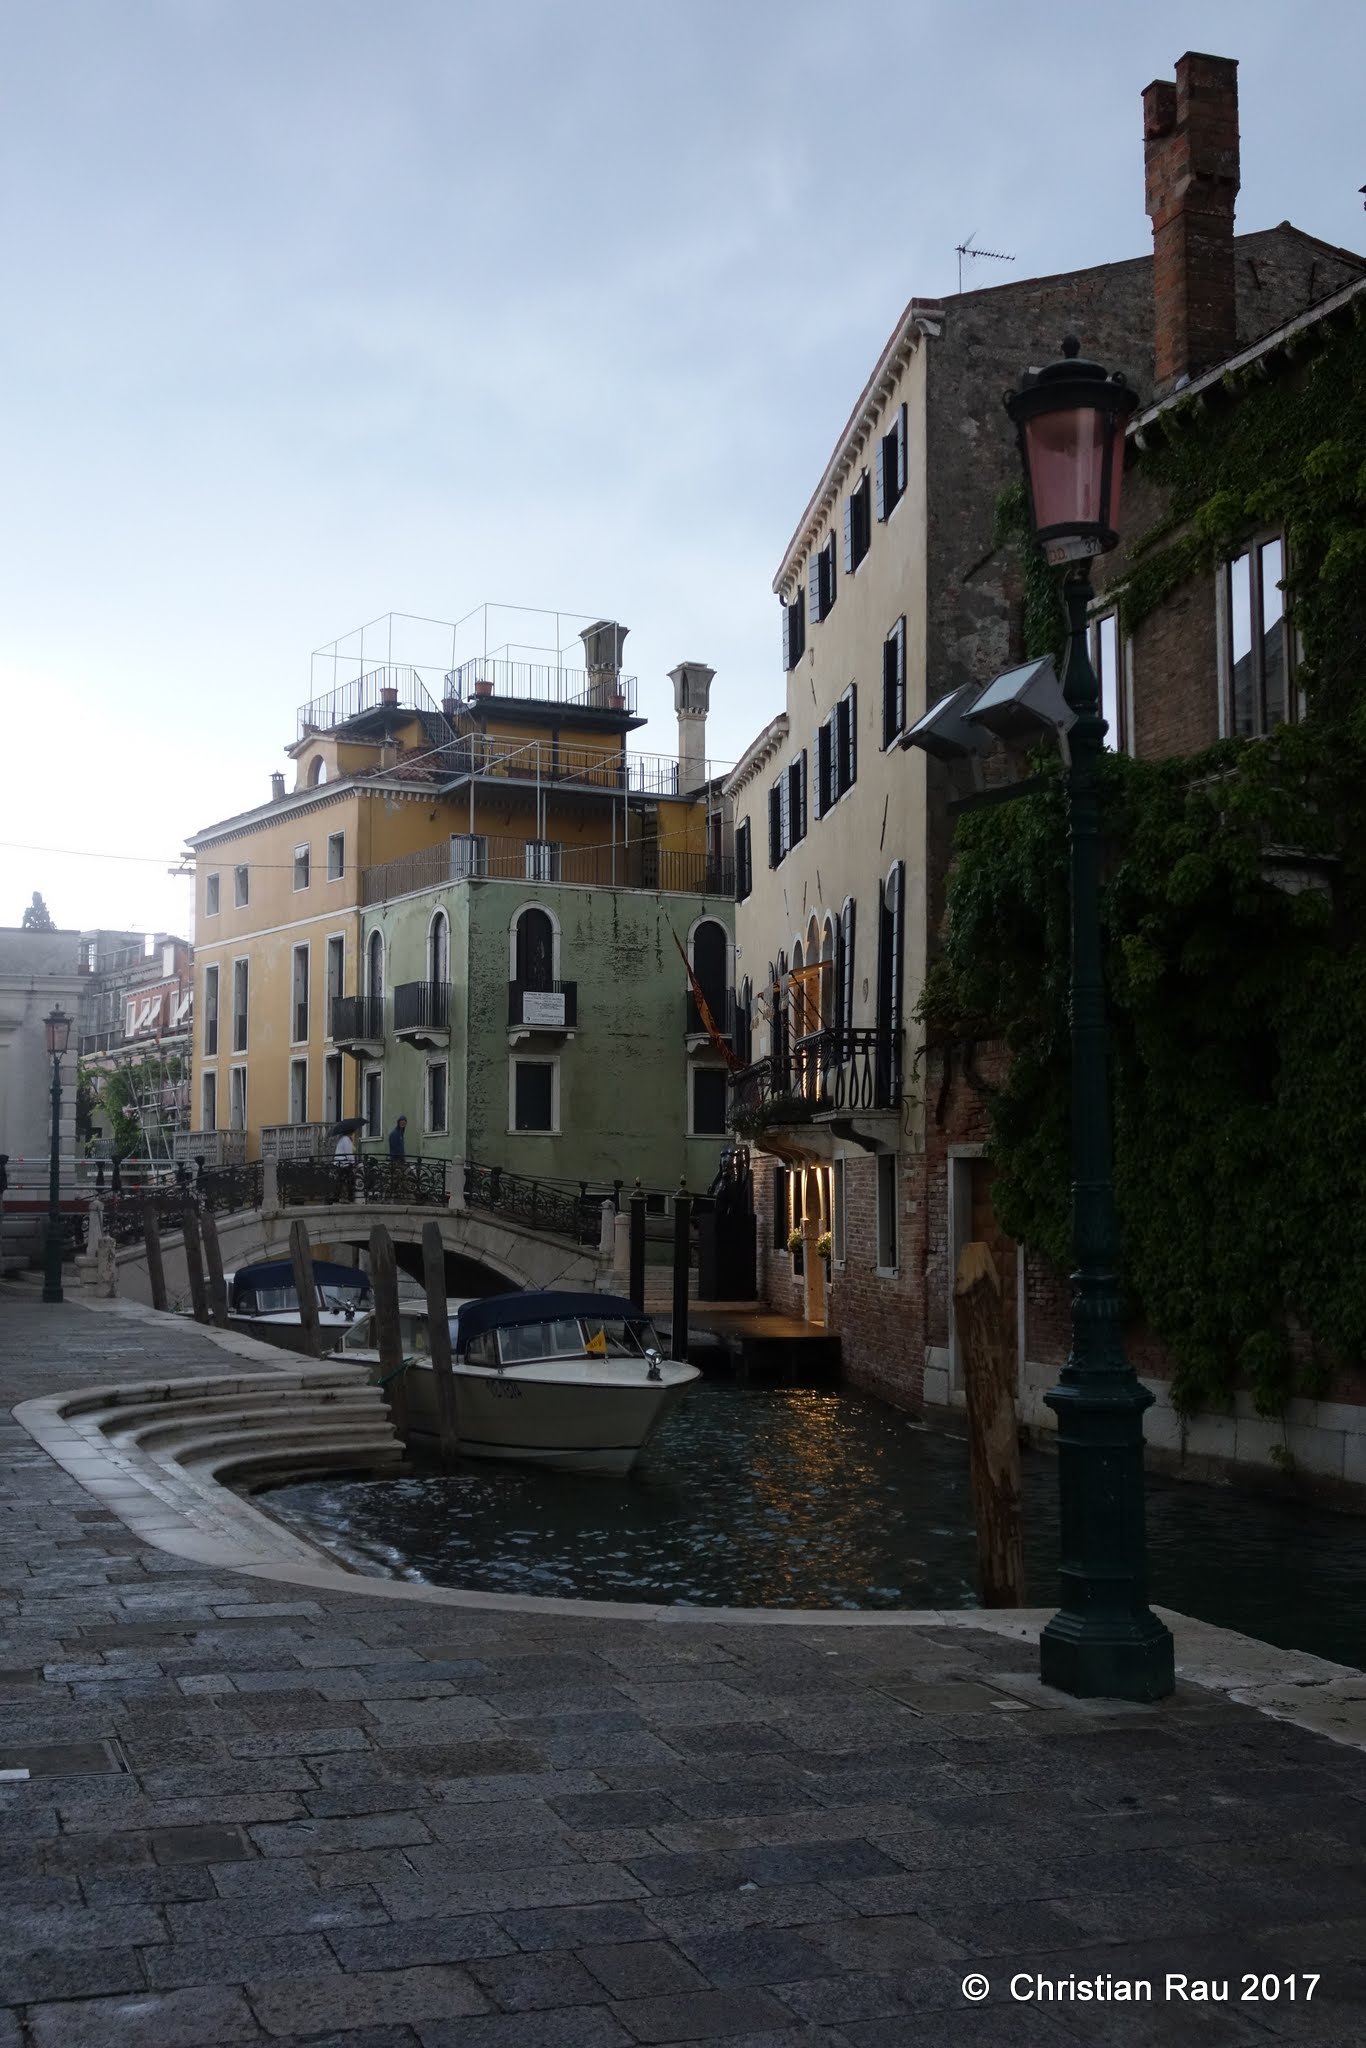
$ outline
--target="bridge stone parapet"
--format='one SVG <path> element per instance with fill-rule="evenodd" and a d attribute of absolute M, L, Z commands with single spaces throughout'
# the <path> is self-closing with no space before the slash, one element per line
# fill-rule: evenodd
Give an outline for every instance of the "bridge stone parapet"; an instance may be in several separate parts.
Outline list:
<path fill-rule="evenodd" d="M 384 1223 L 397 1247 L 421 1244 L 424 1226 L 436 1221 L 445 1251 L 483 1267 L 492 1287 L 611 1290 L 611 1256 L 597 1247 L 575 1247 L 562 1238 L 534 1231 L 489 1211 L 357 1202 L 284 1207 L 265 1202 L 260 1208 L 215 1217 L 225 1271 L 265 1259 L 288 1258 L 291 1224 L 303 1221 L 313 1247 L 366 1248 L 374 1225 Z M 118 1293 L 129 1300 L 151 1303 L 151 1287 L 142 1243 L 121 1247 L 117 1259 Z M 161 1240 L 168 1296 L 174 1305 L 189 1306 L 189 1282 L 181 1233 L 168 1231 Z"/>

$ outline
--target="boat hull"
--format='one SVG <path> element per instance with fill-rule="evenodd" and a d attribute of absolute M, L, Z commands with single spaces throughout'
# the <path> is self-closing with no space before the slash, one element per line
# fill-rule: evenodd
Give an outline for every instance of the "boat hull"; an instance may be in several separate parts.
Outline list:
<path fill-rule="evenodd" d="M 625 1476 L 668 1412 L 697 1375 L 661 1383 L 588 1384 L 538 1379 L 531 1374 L 486 1372 L 457 1365 L 453 1368 L 460 1456 L 534 1464 L 563 1471 L 606 1476 Z M 409 1433 L 436 1442 L 437 1434 L 434 1375 L 425 1365 L 407 1374 Z"/>

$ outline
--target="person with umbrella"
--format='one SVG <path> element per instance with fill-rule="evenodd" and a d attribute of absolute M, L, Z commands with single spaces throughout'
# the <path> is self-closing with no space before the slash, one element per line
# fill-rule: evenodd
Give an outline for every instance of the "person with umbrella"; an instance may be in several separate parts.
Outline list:
<path fill-rule="evenodd" d="M 334 1155 L 334 1163 L 341 1171 L 348 1200 L 354 1200 L 356 1152 L 352 1134 L 364 1128 L 364 1118 L 356 1117 L 342 1120 L 335 1125 L 332 1133 L 337 1139 Z"/>

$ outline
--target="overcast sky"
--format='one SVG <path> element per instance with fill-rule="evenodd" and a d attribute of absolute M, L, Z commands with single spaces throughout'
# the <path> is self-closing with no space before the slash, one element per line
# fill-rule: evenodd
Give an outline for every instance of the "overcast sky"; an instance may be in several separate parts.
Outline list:
<path fill-rule="evenodd" d="M 0 658 L 6 731 L 0 840 L 99 854 L 85 859 L 0 846 L 0 923 L 15 923 L 37 887 L 62 925 L 188 926 L 188 885 L 165 876 L 186 832 L 264 799 L 309 688 L 311 649 L 390 608 L 453 620 L 488 599 L 619 618 L 650 725 L 636 743 L 666 753 L 676 746 L 668 667 L 690 657 L 716 667 L 708 750 L 728 761 L 783 703 L 772 574 L 854 399 L 905 300 L 952 293 L 964 236 L 1017 259 L 969 272 L 975 286 L 1145 253 L 1140 91 L 1190 47 L 1240 59 L 1243 231 L 1290 219 L 1331 242 L 1364 248 L 1366 7 L 1262 1 L 1073 11 L 959 0 L 365 0 L 0 0 L 0 201 L 7 287 L 0 336 Z"/>

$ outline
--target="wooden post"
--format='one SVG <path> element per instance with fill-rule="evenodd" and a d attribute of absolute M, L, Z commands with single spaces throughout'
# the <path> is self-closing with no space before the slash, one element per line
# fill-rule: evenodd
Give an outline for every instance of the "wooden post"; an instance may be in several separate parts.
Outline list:
<path fill-rule="evenodd" d="M 210 1317 L 197 1212 L 192 1199 L 187 1198 L 183 1205 L 181 1218 L 183 1246 L 191 1294 L 194 1320 L 202 1324 L 208 1324 Z"/>
<path fill-rule="evenodd" d="M 638 1177 L 630 1200 L 629 1223 L 629 1298 L 638 1311 L 644 1312 L 645 1295 L 646 1197 Z"/>
<path fill-rule="evenodd" d="M 439 1224 L 433 1220 L 424 1224 L 422 1242 L 430 1345 L 439 1441 L 443 1459 L 455 1457 L 458 1450 L 458 1425 L 446 1296 L 445 1253 Z"/>
<path fill-rule="evenodd" d="M 290 1253 L 296 1294 L 299 1307 L 302 1335 L 302 1349 L 305 1355 L 315 1358 L 321 1356 L 322 1346 L 318 1309 L 317 1291 L 307 1227 L 303 1219 L 296 1219 L 290 1226 Z"/>
<path fill-rule="evenodd" d="M 216 1327 L 224 1328 L 228 1327 L 228 1301 L 222 1257 L 215 1219 L 211 1211 L 204 1208 L 199 1217 L 208 1282 L 209 1303 L 212 1320 Z"/>
<path fill-rule="evenodd" d="M 150 1285 L 154 1309 L 164 1312 L 167 1308 L 167 1293 L 160 1241 L 158 1217 L 154 1202 L 150 1198 L 143 1201 L 143 1228 Z"/>
<path fill-rule="evenodd" d="M 379 1356 L 378 1374 L 394 1428 L 405 1441 L 408 1423 L 406 1374 L 402 1369 L 403 1360 L 395 1257 L 391 1236 L 384 1225 L 376 1225 L 371 1228 L 369 1243 L 371 1285 L 374 1299 L 374 1318 Z"/>
<path fill-rule="evenodd" d="M 669 1352 L 674 1359 L 686 1362 L 688 1355 L 689 1329 L 689 1285 L 691 1261 L 691 1199 L 686 1192 L 686 1182 L 680 1178 L 679 1191 L 674 1201 L 673 1317 Z"/>
<path fill-rule="evenodd" d="M 1021 1527 L 1021 1475 L 1014 1393 L 1014 1362 L 1009 1353 L 999 1276 L 988 1245 L 976 1240 L 963 1246 L 955 1280 L 954 1309 L 966 1396 L 970 1456 L 982 1601 L 988 1607 L 1021 1606 L 1025 1598 Z"/>

